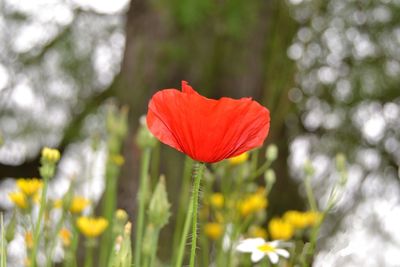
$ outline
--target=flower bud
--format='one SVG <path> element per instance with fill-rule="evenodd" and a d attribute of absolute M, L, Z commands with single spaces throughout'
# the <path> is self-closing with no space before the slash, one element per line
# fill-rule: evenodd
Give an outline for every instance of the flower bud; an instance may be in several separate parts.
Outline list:
<path fill-rule="evenodd" d="M 110 106 L 107 115 L 106 123 L 107 129 L 107 131 L 113 135 L 115 135 L 118 139 L 122 139 L 127 133 L 128 129 L 128 125 L 127 121 L 128 117 L 128 112 L 129 110 L 127 106 L 123 106 L 119 112 L 115 106 Z"/>
<path fill-rule="evenodd" d="M 266 184 L 267 192 L 270 192 L 271 188 L 272 188 L 276 181 L 276 177 L 275 173 L 272 169 L 268 169 L 265 173 L 264 175 L 264 179 Z"/>
<path fill-rule="evenodd" d="M 136 141 L 139 147 L 142 148 L 150 147 L 150 148 L 154 147 L 157 143 L 157 140 L 153 135 L 148 129 L 145 116 L 142 116 L 140 119 L 140 126 L 137 133 Z"/>
<path fill-rule="evenodd" d="M 45 179 L 49 179 L 54 176 L 55 172 L 56 163 L 60 160 L 60 153 L 57 149 L 53 149 L 46 147 L 45 146 L 42 150 L 41 157 L 41 166 L 39 169 L 41 176 Z"/>
<path fill-rule="evenodd" d="M 115 218 L 116 218 L 118 222 L 120 222 L 125 225 L 127 223 L 128 219 L 128 215 L 126 211 L 122 209 L 117 209 L 115 213 Z"/>
<path fill-rule="evenodd" d="M 344 154 L 340 153 L 339 152 L 336 156 L 335 160 L 336 164 L 336 166 L 337 170 L 341 172 L 346 170 L 346 156 Z"/>
<path fill-rule="evenodd" d="M 314 175 L 315 171 L 314 167 L 313 166 L 311 161 L 310 160 L 306 160 L 303 167 L 304 171 L 307 176 L 311 176 Z"/>
<path fill-rule="evenodd" d="M 12 217 L 7 226 L 5 230 L 5 239 L 8 241 L 6 242 L 11 242 L 14 238 L 16 229 L 17 221 L 16 214 L 14 211 Z"/>
<path fill-rule="evenodd" d="M 54 164 L 58 162 L 60 159 L 60 153 L 57 149 L 53 149 L 46 147 L 45 146 L 42 150 L 41 155 L 42 164 L 44 164 L 43 161 Z"/>
<path fill-rule="evenodd" d="M 343 186 L 347 183 L 348 173 L 347 175 L 346 161 L 346 157 L 344 154 L 340 153 L 339 152 L 336 156 L 335 161 L 336 168 L 340 175 L 339 182 L 340 185 Z"/>
<path fill-rule="evenodd" d="M 153 243 L 152 241 L 153 239 L 153 235 L 157 234 L 156 233 L 156 231 L 154 225 L 150 223 L 150 224 L 147 225 L 143 239 L 142 247 L 142 253 L 145 255 L 149 256 L 154 248 L 152 247 Z"/>
<path fill-rule="evenodd" d="M 278 149 L 276 145 L 272 144 L 268 146 L 266 152 L 266 157 L 268 161 L 272 161 L 271 162 L 276 160 L 278 156 Z"/>
<path fill-rule="evenodd" d="M 165 177 L 162 175 L 155 189 L 149 204 L 148 217 L 149 215 L 149 222 L 157 228 L 161 228 L 166 225 L 170 216 L 170 204 L 168 201 L 166 189 L 165 184 Z"/>
<path fill-rule="evenodd" d="M 122 235 L 118 235 L 115 242 L 115 249 L 113 253 L 111 254 L 110 263 L 108 266 L 115 267 L 131 267 L 132 265 L 132 253 L 130 235 L 131 237 L 131 223 L 129 222 L 124 226 L 125 230 L 123 234 Z"/>

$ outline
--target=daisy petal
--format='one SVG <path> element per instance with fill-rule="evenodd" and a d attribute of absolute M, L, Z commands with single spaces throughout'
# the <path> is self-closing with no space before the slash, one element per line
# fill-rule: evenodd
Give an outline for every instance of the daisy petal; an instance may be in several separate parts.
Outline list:
<path fill-rule="evenodd" d="M 271 263 L 275 264 L 278 263 L 279 259 L 278 254 L 277 254 L 273 252 L 270 252 L 266 254 L 268 255 L 268 256 L 271 262 Z"/>
<path fill-rule="evenodd" d="M 249 238 L 251 239 L 247 239 L 240 242 L 236 249 L 241 252 L 253 252 L 257 247 L 262 245 L 266 243 L 265 242 L 262 238 Z"/>
<path fill-rule="evenodd" d="M 283 249 L 276 249 L 275 252 L 281 256 L 285 258 L 289 258 L 290 255 L 288 251 Z"/>
<path fill-rule="evenodd" d="M 264 253 L 258 250 L 257 250 L 253 251 L 253 252 L 251 256 L 251 261 L 255 263 L 256 262 L 260 261 L 265 255 Z"/>

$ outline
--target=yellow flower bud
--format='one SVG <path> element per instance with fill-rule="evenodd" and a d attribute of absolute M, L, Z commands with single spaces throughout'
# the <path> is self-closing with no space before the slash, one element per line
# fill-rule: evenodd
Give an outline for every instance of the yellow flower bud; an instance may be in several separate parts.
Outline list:
<path fill-rule="evenodd" d="M 28 231 L 25 234 L 25 242 L 28 249 L 31 249 L 33 246 L 33 236 L 32 232 Z"/>
<path fill-rule="evenodd" d="M 69 208 L 69 211 L 74 214 L 80 214 L 90 203 L 91 202 L 87 199 L 83 197 L 78 196 L 74 196 L 76 197 L 73 197 L 71 204 Z"/>
<path fill-rule="evenodd" d="M 126 211 L 122 209 L 117 209 L 115 213 L 115 215 L 116 219 L 125 223 L 128 219 L 128 215 Z"/>
<path fill-rule="evenodd" d="M 246 161 L 249 157 L 249 153 L 248 152 L 244 152 L 246 153 L 243 153 L 239 155 L 228 159 L 228 162 L 233 165 L 238 165 Z"/>
<path fill-rule="evenodd" d="M 210 199 L 210 203 L 213 207 L 218 208 L 222 208 L 224 205 L 224 198 L 223 194 L 219 193 L 215 193 L 211 195 Z"/>
<path fill-rule="evenodd" d="M 309 218 L 303 213 L 298 211 L 290 210 L 291 211 L 287 211 L 283 216 L 284 221 L 291 224 L 295 229 L 301 229 L 306 228 L 309 224 Z"/>
<path fill-rule="evenodd" d="M 46 147 L 45 146 L 42 150 L 42 156 L 43 160 L 44 160 L 50 163 L 54 163 L 53 164 L 58 162 L 60 158 L 60 153 L 57 149 L 53 149 Z"/>
<path fill-rule="evenodd" d="M 308 226 L 314 226 L 320 223 L 323 218 L 321 213 L 313 211 L 308 211 L 304 213 L 304 216 L 307 218 Z"/>
<path fill-rule="evenodd" d="M 213 240 L 218 240 L 222 235 L 224 230 L 222 225 L 218 223 L 206 223 L 204 227 L 204 232 L 207 237 Z"/>
<path fill-rule="evenodd" d="M 59 233 L 59 236 L 61 239 L 64 247 L 69 247 L 71 243 L 71 233 L 68 229 L 64 227 L 64 228 L 61 229 Z"/>
<path fill-rule="evenodd" d="M 294 231 L 293 226 L 289 223 L 279 218 L 274 218 L 270 220 L 268 227 L 269 232 L 272 239 L 277 240 L 287 240 L 293 237 Z"/>
<path fill-rule="evenodd" d="M 16 183 L 21 192 L 23 192 L 26 196 L 30 197 L 36 194 L 43 185 L 43 182 L 40 180 L 36 178 L 31 179 L 27 179 L 19 178 Z"/>
<path fill-rule="evenodd" d="M 28 202 L 25 195 L 21 192 L 11 192 L 13 193 L 9 193 L 9 199 L 18 207 L 22 209 L 24 209 L 28 208 Z"/>
<path fill-rule="evenodd" d="M 95 238 L 102 234 L 107 227 L 108 226 L 108 222 L 105 218 L 101 217 L 97 218 L 91 217 L 83 217 L 83 216 L 78 218 L 76 223 L 77 227 L 81 233 L 85 236 L 89 238 Z"/>
<path fill-rule="evenodd" d="M 257 212 L 262 211 L 268 206 L 268 201 L 264 194 L 256 193 L 254 193 L 246 198 L 241 202 L 239 204 L 239 210 L 241 214 L 241 215 L 245 217 L 249 215 Z"/>

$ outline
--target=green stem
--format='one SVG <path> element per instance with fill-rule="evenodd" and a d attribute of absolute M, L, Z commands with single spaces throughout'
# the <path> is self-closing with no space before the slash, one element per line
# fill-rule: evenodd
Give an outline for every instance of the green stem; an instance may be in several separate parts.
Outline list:
<path fill-rule="evenodd" d="M 79 233 L 73 221 L 72 226 L 72 237 L 71 246 L 68 251 L 66 255 L 66 259 L 64 263 L 64 266 L 67 267 L 75 267 L 77 266 L 76 257 L 76 253 L 77 247 L 79 243 Z"/>
<path fill-rule="evenodd" d="M 182 234 L 186 239 L 187 234 L 182 233 L 181 229 L 185 224 L 185 214 L 187 211 L 187 204 L 190 199 L 190 191 L 186 189 L 189 188 L 190 184 L 191 172 L 193 164 L 193 160 L 189 157 L 186 157 L 185 160 L 183 173 L 182 178 L 182 182 L 179 202 L 179 206 L 177 216 L 176 222 L 174 230 L 173 245 L 174 248 L 178 248 L 180 243 L 179 243 L 182 238 Z M 178 256 L 179 250 L 174 252 L 172 263 L 175 263 Z"/>
<path fill-rule="evenodd" d="M 150 162 L 151 148 L 145 148 L 143 152 L 142 157 L 140 173 L 140 182 L 138 196 L 138 200 L 139 204 L 137 224 L 136 231 L 135 250 L 134 259 L 135 263 L 134 266 L 141 266 L 141 251 L 143 232 L 145 212 L 146 200 L 148 192 L 147 193 L 148 180 L 147 182 L 149 165 Z"/>
<path fill-rule="evenodd" d="M 58 238 L 59 233 L 64 222 L 65 218 L 65 212 L 63 208 L 61 217 L 56 226 L 55 232 L 55 236 L 51 239 L 49 249 L 50 249 L 49 254 L 47 257 L 46 266 L 47 267 L 48 267 L 52 266 L 53 260 L 52 262 L 54 251 L 56 246 L 56 242 Z"/>
<path fill-rule="evenodd" d="M 198 207 L 200 184 L 204 169 L 205 166 L 204 163 L 197 163 L 195 167 L 194 179 L 193 192 L 193 196 L 191 206 L 192 204 L 192 239 L 191 248 L 190 263 L 189 267 L 194 267 L 195 265 L 196 244 L 197 242 L 197 221 Z"/>
<path fill-rule="evenodd" d="M 151 184 L 151 188 L 154 188 L 158 180 L 159 176 L 160 158 L 160 154 L 161 150 L 160 143 L 157 143 L 153 149 L 152 152 L 150 167 Z"/>
<path fill-rule="evenodd" d="M 84 267 L 92 267 L 93 265 L 93 260 L 94 244 L 94 240 L 90 239 L 89 239 L 87 240 L 86 241 L 86 251 L 85 258 Z"/>
<path fill-rule="evenodd" d="M 248 179 L 252 180 L 258 177 L 264 173 L 266 171 L 267 171 L 270 166 L 272 162 L 267 160 L 266 162 L 253 173 L 250 175 Z"/>
<path fill-rule="evenodd" d="M 113 218 L 115 211 L 116 207 L 116 203 L 117 197 L 116 198 L 117 188 L 117 182 L 119 170 L 118 166 L 111 162 L 108 162 L 107 166 L 106 177 L 106 182 L 105 193 L 103 203 L 103 209 L 102 213 L 109 223 L 109 225 L 103 235 L 101 240 L 99 257 L 100 256 L 99 264 L 103 267 L 107 266 L 108 261 L 110 253 L 110 245 L 113 241 L 112 231 L 113 227 Z"/>
<path fill-rule="evenodd" d="M 312 211 L 317 211 L 317 205 L 315 197 L 313 193 L 312 187 L 311 184 L 311 177 L 309 174 L 305 179 L 305 186 L 307 197 L 310 207 Z"/>
<path fill-rule="evenodd" d="M 251 159 L 251 171 L 256 171 L 258 163 L 258 161 L 259 149 L 255 149 L 257 150 L 253 151 Z"/>
<path fill-rule="evenodd" d="M 3 214 L 1 211 L 0 216 L 1 234 L 1 245 L 0 260 L 1 258 L 0 266 L 2 267 L 6 267 L 7 262 L 6 259 L 7 258 L 6 251 L 6 247 L 5 234 L 4 227 Z"/>
<path fill-rule="evenodd" d="M 40 203 L 39 213 L 34 232 L 33 239 L 33 245 L 32 252 L 30 260 L 32 267 L 35 267 L 37 263 L 36 262 L 36 258 L 38 247 L 39 242 L 40 242 L 39 238 L 40 232 L 40 228 L 42 224 L 42 220 L 46 209 L 46 200 L 48 185 L 49 177 L 44 176 L 43 179 L 43 186 Z"/>
<path fill-rule="evenodd" d="M 189 230 L 192 220 L 193 207 L 194 206 L 190 205 L 186 215 L 185 221 L 180 241 L 177 255 L 176 262 L 174 266 L 177 267 L 182 267 L 183 258 L 184 254 L 184 250 L 186 242 L 187 237 L 189 232 Z M 192 195 L 190 202 L 191 204 L 193 201 L 193 197 Z M 178 230 L 179 229 L 175 230 L 178 231 Z"/>
<path fill-rule="evenodd" d="M 155 229 L 155 230 L 152 237 L 152 250 L 150 259 L 150 263 L 149 267 L 151 267 L 155 266 L 154 263 L 156 258 L 158 243 L 159 234 L 160 230 L 159 229 Z"/>

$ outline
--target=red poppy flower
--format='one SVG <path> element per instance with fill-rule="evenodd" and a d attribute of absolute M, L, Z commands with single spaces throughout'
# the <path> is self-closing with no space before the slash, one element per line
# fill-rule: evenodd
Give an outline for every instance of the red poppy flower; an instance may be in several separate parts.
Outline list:
<path fill-rule="evenodd" d="M 165 89 L 158 92 L 153 96 L 148 105 L 147 124 L 150 131 L 162 142 L 186 154 L 197 161 L 210 163 L 236 156 L 254 148 L 262 145 L 269 132 L 270 118 L 268 109 L 249 98 L 234 99 L 225 97 L 218 100 L 206 98 L 197 93 L 186 81 L 182 81 L 182 92 L 175 89 Z"/>

